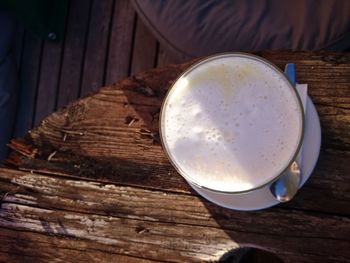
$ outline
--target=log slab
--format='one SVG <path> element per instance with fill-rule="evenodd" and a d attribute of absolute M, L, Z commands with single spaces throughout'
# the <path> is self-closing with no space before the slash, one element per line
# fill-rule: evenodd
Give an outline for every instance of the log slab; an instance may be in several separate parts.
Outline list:
<path fill-rule="evenodd" d="M 14 150 L 5 164 L 9 167 L 0 169 L 0 193 L 2 197 L 0 215 L 1 238 L 5 244 L 0 249 L 0 261 L 33 259 L 40 262 L 55 259 L 69 261 L 69 257 L 82 254 L 81 261 L 110 261 L 127 262 L 174 261 L 181 262 L 216 261 L 230 249 L 247 246 L 260 247 L 277 254 L 284 262 L 350 262 L 350 66 L 350 53 L 268 51 L 256 53 L 283 68 L 286 63 L 295 63 L 298 82 L 309 84 L 309 94 L 315 105 L 320 116 L 322 128 L 322 146 L 319 161 L 309 181 L 291 202 L 258 212 L 238 212 L 219 207 L 203 199 L 195 193 L 169 163 L 159 142 L 158 126 L 160 106 L 169 87 L 181 72 L 196 61 L 162 67 L 144 72 L 102 88 L 97 92 L 67 105 L 49 116 L 23 138 L 13 140 L 9 146 Z"/>

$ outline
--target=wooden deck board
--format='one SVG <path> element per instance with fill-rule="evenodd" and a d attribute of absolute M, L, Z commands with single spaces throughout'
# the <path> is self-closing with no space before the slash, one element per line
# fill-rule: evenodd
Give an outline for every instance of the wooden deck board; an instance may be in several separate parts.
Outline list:
<path fill-rule="evenodd" d="M 184 57 L 183 58 L 174 56 L 174 55 L 168 53 L 161 44 L 159 46 L 157 58 L 157 67 L 160 67 L 165 66 L 169 64 L 180 63 L 184 63 L 184 62 L 189 59 Z"/>
<path fill-rule="evenodd" d="M 80 96 L 86 96 L 90 91 L 95 91 L 103 85 L 103 81 L 105 66 L 105 62 L 107 55 L 107 50 L 108 40 L 110 28 L 110 23 L 112 15 L 113 0 L 106 0 L 102 1 L 98 0 L 94 0 L 92 4 L 92 11 L 91 18 L 89 26 L 88 33 L 87 45 L 85 54 L 81 88 Z"/>
<path fill-rule="evenodd" d="M 56 97 L 61 67 L 62 53 L 62 42 L 58 43 L 49 41 L 45 41 L 44 46 L 42 58 L 41 66 L 40 70 L 41 72 L 37 89 L 37 97 L 35 111 L 34 122 L 34 126 L 38 125 L 42 119 L 48 115 L 55 110 L 56 102 Z"/>
<path fill-rule="evenodd" d="M 107 61 L 105 72 L 104 85 L 113 83 L 122 78 L 127 77 L 129 73 L 130 63 L 130 59 L 132 51 L 132 46 L 134 29 L 135 25 L 135 17 L 136 15 L 129 1 L 121 0 L 116 0 L 113 11 L 112 16 L 112 24 L 111 33 L 109 41 L 109 45 Z"/>
<path fill-rule="evenodd" d="M 131 262 L 139 262 L 143 263 L 156 262 L 149 260 L 128 256 L 116 253 L 113 247 L 109 248 L 102 244 L 98 246 L 92 242 L 87 242 L 84 240 L 52 234 L 47 236 L 39 233 L 28 231 L 19 231 L 11 229 L 2 228 L 0 234 L 0 240 L 7 240 L 0 248 L 0 262 L 33 262 L 37 263 L 56 262 L 116 262 L 120 263 Z M 44 223 L 45 226 L 51 227 L 48 224 Z"/>
<path fill-rule="evenodd" d="M 319 262 L 326 258 L 331 262 L 342 262 L 349 253 L 347 246 L 349 239 L 349 218 L 307 211 L 289 211 L 278 207 L 261 212 L 241 213 L 221 208 L 193 194 L 168 193 L 135 187 L 69 179 L 47 175 L 10 170 L 0 169 L 1 181 L 0 191 L 8 192 L 0 214 L 0 226 L 15 232 L 29 232 L 40 246 L 40 250 L 27 250 L 26 255 L 37 252 L 39 254 L 30 254 L 39 258 L 47 254 L 48 258 L 56 257 L 63 258 L 68 246 L 72 246 L 71 256 L 80 251 L 97 256 L 96 251 L 102 252 L 104 256 L 113 256 L 115 260 L 120 256 L 144 257 L 151 260 L 182 262 L 214 261 L 228 250 L 250 242 L 271 251 L 278 251 L 278 255 L 285 258 L 287 262 L 299 262 L 301 256 L 305 259 L 301 262 Z M 8 242 L 12 240 L 13 234 L 4 232 L 0 237 Z M 19 240 L 24 241 L 27 236 L 18 236 Z M 107 262 L 108 258 L 101 257 L 101 262 Z M 300 226 L 289 222 L 303 222 Z M 19 252 L 25 249 L 18 246 Z M 130 263 L 134 258 L 129 258 Z"/>
<path fill-rule="evenodd" d="M 68 22 L 66 36 L 64 46 L 64 50 L 61 75 L 60 76 L 59 91 L 57 97 L 57 106 L 58 108 L 66 105 L 78 97 L 80 90 L 82 72 L 82 68 L 84 60 L 84 51 L 85 51 L 88 28 L 90 12 L 90 7 L 91 1 L 81 0 L 75 0 L 71 2 L 68 17 Z"/>
<path fill-rule="evenodd" d="M 24 27 L 20 24 L 18 23 L 17 25 L 15 37 L 13 49 L 17 66 L 19 66 L 21 62 L 24 46 L 25 32 Z"/>
<path fill-rule="evenodd" d="M 134 41 L 133 53 L 132 58 L 131 73 L 132 75 L 139 72 L 155 67 L 157 56 L 157 41 L 146 27 L 142 22 L 141 19 L 137 19 L 136 23 L 137 23 Z"/>
<path fill-rule="evenodd" d="M 105 85 L 111 84 L 132 74 L 158 66 L 182 61 L 177 61 L 167 54 L 154 37 L 137 16 L 129 0 L 109 0 L 105 1 L 91 0 L 71 0 L 66 23 L 66 34 L 61 42 L 44 41 L 29 31 L 25 31 L 22 26 L 18 26 L 14 49 L 17 62 L 19 66 L 21 89 L 20 100 L 16 122 L 16 128 L 12 137 L 22 137 L 25 132 L 37 125 L 47 116 L 55 110 L 66 105 L 79 97 L 87 95 Z"/>
<path fill-rule="evenodd" d="M 20 90 L 16 121 L 14 133 L 14 137 L 18 137 L 23 136 L 25 132 L 33 126 L 36 98 L 38 82 L 40 74 L 40 69 L 41 59 L 43 48 L 43 40 L 35 35 L 26 32 L 25 37 L 22 58 L 19 67 L 19 79 Z"/>

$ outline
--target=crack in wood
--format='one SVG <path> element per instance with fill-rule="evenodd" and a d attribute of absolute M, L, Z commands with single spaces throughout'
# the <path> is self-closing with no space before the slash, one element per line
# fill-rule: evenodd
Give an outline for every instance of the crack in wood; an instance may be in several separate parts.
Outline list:
<path fill-rule="evenodd" d="M 38 153 L 38 149 L 36 148 L 32 145 L 30 145 L 27 143 L 22 139 L 12 139 L 9 144 L 7 144 L 8 147 L 24 156 L 25 156 L 32 159 L 35 158 Z"/>
<path fill-rule="evenodd" d="M 346 110 L 350 110 L 350 106 L 348 107 L 341 106 L 328 104 L 324 103 L 316 102 L 314 103 L 316 106 L 329 107 L 337 109 Z"/>
<path fill-rule="evenodd" d="M 130 77 L 130 78 L 133 82 L 137 84 L 134 88 L 135 91 L 142 94 L 143 95 L 147 97 L 152 97 L 156 96 L 156 94 L 153 89 L 150 88 L 146 81 L 139 79 L 134 76 Z"/>
<path fill-rule="evenodd" d="M 2 195 L 1 194 L 0 201 L 0 210 L 2 207 L 2 205 L 5 199 L 8 195 L 10 193 L 7 192 L 5 193 Z"/>
<path fill-rule="evenodd" d="M 76 131 L 68 130 L 64 129 L 60 129 L 61 132 L 68 135 L 78 135 L 82 136 L 86 134 L 84 132 Z"/>
<path fill-rule="evenodd" d="M 149 232 L 149 229 L 140 225 L 141 226 L 137 226 L 135 229 L 135 231 L 137 234 L 141 234 Z"/>
<path fill-rule="evenodd" d="M 57 151 L 53 151 L 48 157 L 47 160 L 50 161 L 51 161 L 52 158 L 56 155 Z"/>
<path fill-rule="evenodd" d="M 157 109 L 156 111 L 150 113 L 151 117 L 151 121 L 153 122 L 155 121 L 159 121 L 160 109 L 161 108 Z"/>
<path fill-rule="evenodd" d="M 330 63 L 334 65 L 345 64 L 349 63 L 350 62 L 350 58 L 348 56 L 340 55 L 324 55 L 326 56 L 322 56 L 321 59 L 322 61 Z"/>
<path fill-rule="evenodd" d="M 133 125 L 134 123 L 139 121 L 139 119 L 134 116 L 129 116 L 129 114 L 126 118 L 125 116 L 125 125 L 126 123 L 128 127 L 129 125 L 129 127 Z"/>
<path fill-rule="evenodd" d="M 150 139 L 152 140 L 152 144 L 160 144 L 159 132 L 157 131 L 151 131 L 147 129 L 141 129 L 140 128 L 139 133 L 141 136 L 141 138 L 146 139 Z"/>

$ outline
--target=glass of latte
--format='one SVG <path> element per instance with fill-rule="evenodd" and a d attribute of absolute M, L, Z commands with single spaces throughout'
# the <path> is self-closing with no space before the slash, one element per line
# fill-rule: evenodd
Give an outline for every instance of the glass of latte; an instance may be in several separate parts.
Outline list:
<path fill-rule="evenodd" d="M 263 187 L 267 187 L 277 180 L 296 158 L 302 142 L 304 128 L 304 114 L 300 98 L 295 88 L 281 71 L 271 63 L 259 57 L 242 53 L 225 53 L 206 58 L 198 62 L 185 71 L 172 85 L 163 103 L 160 118 L 160 135 L 163 147 L 169 159 L 178 172 L 190 183 L 202 188 L 213 191 L 234 194 L 246 193 Z"/>

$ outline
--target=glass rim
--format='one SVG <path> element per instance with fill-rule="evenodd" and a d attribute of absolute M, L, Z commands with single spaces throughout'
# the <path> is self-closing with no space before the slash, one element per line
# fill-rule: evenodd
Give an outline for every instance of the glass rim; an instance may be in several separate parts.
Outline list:
<path fill-rule="evenodd" d="M 168 159 L 177 172 L 189 183 L 194 185 L 202 189 L 218 193 L 229 194 L 242 194 L 252 192 L 270 185 L 274 182 L 278 180 L 289 168 L 295 160 L 299 152 L 304 138 L 305 120 L 304 108 L 300 96 L 295 87 L 288 78 L 283 71 L 271 62 L 266 59 L 259 56 L 248 53 L 242 52 L 225 52 L 223 53 L 219 53 L 205 57 L 200 59 L 190 66 L 183 71 L 173 82 L 169 88 L 163 100 L 160 111 L 159 124 L 159 132 L 160 142 L 163 149 Z M 291 159 L 283 170 L 277 175 L 267 182 L 249 189 L 240 191 L 228 191 L 215 189 L 202 185 L 191 178 L 187 173 L 183 172 L 181 168 L 176 163 L 172 158 L 171 153 L 166 142 L 166 140 L 163 136 L 164 134 L 163 129 L 164 109 L 167 101 L 172 92 L 175 88 L 175 84 L 183 77 L 187 75 L 192 71 L 197 68 L 204 63 L 224 57 L 241 57 L 250 59 L 261 62 L 270 67 L 282 77 L 293 92 L 297 100 L 299 107 L 301 115 L 301 128 L 297 146 L 293 155 Z"/>

